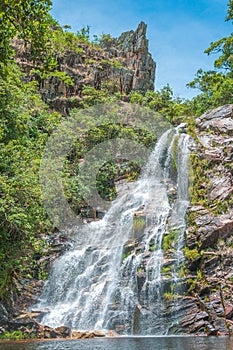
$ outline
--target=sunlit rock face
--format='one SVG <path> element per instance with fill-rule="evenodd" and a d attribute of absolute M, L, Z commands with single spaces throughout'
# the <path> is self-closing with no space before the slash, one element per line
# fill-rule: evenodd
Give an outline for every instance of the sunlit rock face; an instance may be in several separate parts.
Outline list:
<path fill-rule="evenodd" d="M 146 91 L 154 89 L 155 69 L 156 65 L 151 55 L 148 50 L 148 41 L 146 38 L 146 31 L 147 27 L 145 23 L 141 22 L 138 27 L 136 31 L 131 31 L 123 33 L 122 34 L 117 41 L 117 43 L 119 50 L 119 55 L 125 59 L 126 65 L 131 72 L 128 72 L 128 84 L 125 84 L 126 77 L 123 72 L 122 78 L 123 86 L 123 90 L 127 93 L 133 90 Z"/>
<path fill-rule="evenodd" d="M 194 188 L 193 198 L 200 198 L 189 209 L 188 227 L 186 232 L 187 244 L 190 250 L 197 249 L 198 255 L 189 262 L 190 275 L 194 281 L 192 285 L 193 291 L 189 293 L 200 313 L 204 311 L 209 315 L 198 319 L 187 314 L 183 325 L 190 323 L 189 328 L 192 333 L 204 332 L 215 334 L 233 331 L 233 300 L 232 296 L 233 278 L 233 163 L 233 105 L 226 105 L 205 113 L 198 119 L 195 132 L 196 144 L 196 159 L 193 160 L 196 184 Z"/>
<path fill-rule="evenodd" d="M 133 30 L 124 33 L 118 38 L 113 38 L 107 42 L 103 42 L 100 48 L 93 44 L 79 43 L 75 50 L 66 50 L 62 52 L 54 52 L 58 63 L 57 71 L 64 72 L 73 79 L 73 85 L 68 85 L 65 81 L 60 79 L 56 76 L 52 76 L 47 79 L 42 79 L 37 76 L 33 77 L 39 81 L 40 92 L 45 102 L 47 102 L 51 108 L 58 111 L 63 114 L 68 114 L 70 109 L 81 106 L 82 101 L 89 95 L 84 89 L 86 86 L 94 88 L 97 91 L 102 90 L 108 93 L 120 92 L 122 94 L 127 96 L 130 92 L 136 90 L 142 92 L 154 89 L 155 71 L 156 65 L 148 49 L 148 41 L 146 37 L 146 33 L 147 25 L 142 21 L 134 32 Z M 25 51 L 21 41 L 17 40 L 13 43 L 16 50 L 16 62 L 22 67 L 26 74 L 28 80 L 30 71 L 33 67 L 30 57 Z"/>

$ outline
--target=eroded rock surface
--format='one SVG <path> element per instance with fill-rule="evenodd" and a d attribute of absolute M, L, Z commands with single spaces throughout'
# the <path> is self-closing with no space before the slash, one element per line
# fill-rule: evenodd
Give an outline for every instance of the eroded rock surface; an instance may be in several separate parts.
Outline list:
<path fill-rule="evenodd" d="M 191 253 L 198 250 L 198 256 L 193 256 L 189 261 L 189 270 L 194 274 L 189 280 L 190 294 L 196 298 L 197 313 L 204 312 L 209 315 L 201 323 L 196 319 L 189 329 L 193 333 L 204 332 L 212 335 L 225 333 L 233 331 L 233 248 L 233 134 L 233 105 L 227 105 L 205 113 L 199 120 L 196 127 L 196 149 L 193 168 L 194 172 L 194 181 L 199 182 L 193 185 L 193 204 L 189 209 L 187 235 L 187 245 Z M 186 319 L 191 319 L 187 314 Z"/>
<path fill-rule="evenodd" d="M 74 81 L 71 87 L 64 81 L 55 76 L 45 79 L 35 75 L 34 77 L 39 81 L 40 92 L 45 102 L 49 104 L 50 108 L 58 111 L 63 114 L 67 114 L 71 108 L 80 107 L 80 103 L 88 96 L 88 91 L 84 92 L 84 87 L 88 86 L 93 88 L 97 91 L 101 89 L 105 89 L 109 92 L 119 92 L 123 95 L 127 95 L 133 90 L 137 90 L 144 92 L 154 89 L 154 85 L 156 64 L 148 50 L 148 41 L 146 37 L 146 33 L 147 25 L 142 21 L 134 32 L 133 30 L 124 33 L 117 39 L 112 39 L 105 47 L 104 43 L 101 48 L 91 44 L 81 43 L 77 45 L 76 51 L 68 50 L 56 54 L 58 64 L 57 71 L 64 72 Z M 25 52 L 22 46 L 22 41 L 15 41 L 16 57 L 16 61 L 30 80 L 30 70 L 34 68 L 29 56 Z"/>

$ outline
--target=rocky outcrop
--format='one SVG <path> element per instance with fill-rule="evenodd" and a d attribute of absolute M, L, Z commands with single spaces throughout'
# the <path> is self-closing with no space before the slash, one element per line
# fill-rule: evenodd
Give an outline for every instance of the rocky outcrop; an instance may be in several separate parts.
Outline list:
<path fill-rule="evenodd" d="M 22 310 L 26 310 L 31 305 L 36 303 L 44 285 L 44 280 L 38 278 L 38 271 L 42 272 L 41 278 L 45 278 L 54 261 L 68 249 L 72 246 L 72 239 L 67 237 L 62 232 L 58 232 L 49 237 L 41 234 L 40 239 L 46 242 L 43 252 L 37 256 L 35 256 L 36 266 L 31 272 L 31 277 L 22 279 L 15 273 L 13 278 L 14 288 L 9 288 L 7 297 L 2 300 L 0 298 L 0 336 L 6 332 L 22 331 L 26 337 L 34 334 L 36 337 L 43 338 L 42 334 L 44 331 L 43 326 L 39 324 L 35 317 L 39 317 L 39 313 L 32 313 L 22 312 Z M 27 322 L 33 326 L 28 328 Z M 28 329 L 32 329 L 29 333 Z M 46 332 L 50 330 L 47 328 Z M 37 333 L 34 333 L 36 329 Z M 27 330 L 23 329 L 27 328 Z"/>
<path fill-rule="evenodd" d="M 114 331 L 110 331 L 106 333 L 97 330 L 89 331 L 73 331 L 68 327 L 62 326 L 55 328 L 49 327 L 45 325 L 40 324 L 37 320 L 41 313 L 42 312 L 33 311 L 35 312 L 25 312 L 20 314 L 16 317 L 10 321 L 7 321 L 4 325 L 4 327 L 0 327 L 0 337 L 7 332 L 13 334 L 19 334 L 21 339 L 57 339 L 84 339 L 97 338 L 109 336 L 118 336 Z"/>
<path fill-rule="evenodd" d="M 212 334 L 219 334 L 233 331 L 233 298 L 232 294 L 233 286 L 233 192 L 233 105 L 227 105 L 205 113 L 197 121 L 195 134 L 196 142 L 196 150 L 192 157 L 194 178 L 192 200 L 188 215 L 188 226 L 186 234 L 189 259 L 188 265 L 190 274 L 188 281 L 190 294 L 195 298 L 194 302 L 197 308 L 196 313 L 205 312 L 206 318 L 200 323 L 196 318 L 189 329 L 193 333 L 202 332 Z M 184 322 L 191 318 L 187 315 Z"/>
<path fill-rule="evenodd" d="M 148 50 L 148 41 L 146 38 L 146 24 L 142 21 L 136 30 L 123 33 L 118 39 L 112 39 L 98 46 L 92 44 L 79 42 L 74 50 L 66 49 L 65 51 L 55 54 L 58 64 L 57 71 L 66 73 L 71 80 L 70 81 L 56 74 L 52 74 L 47 78 L 43 78 L 35 72 L 34 79 L 38 79 L 41 94 L 45 102 L 48 103 L 51 109 L 56 110 L 64 114 L 68 114 L 71 108 L 83 106 L 82 101 L 91 92 L 84 88 L 89 87 L 93 88 L 97 91 L 102 90 L 108 93 L 120 92 L 121 95 L 128 95 L 130 91 L 137 90 L 143 92 L 154 89 L 155 70 L 156 65 L 151 55 Z M 34 66 L 26 52 L 24 51 L 21 40 L 17 40 L 14 44 L 16 55 L 16 61 L 26 74 L 28 79 L 31 79 L 30 72 Z"/>
<path fill-rule="evenodd" d="M 151 55 L 148 50 L 148 41 L 146 38 L 146 31 L 147 27 L 145 23 L 141 22 L 135 32 L 133 31 L 126 32 L 122 34 L 117 41 L 118 52 L 118 57 L 122 57 L 125 62 L 128 72 L 122 70 L 120 78 L 121 87 L 122 91 L 128 93 L 132 90 L 146 91 L 155 89 L 154 88 L 155 70 L 156 66 Z"/>
<path fill-rule="evenodd" d="M 219 239 L 225 240 L 233 235 L 233 205 L 232 201 L 233 187 L 233 105 L 227 105 L 206 113 L 197 121 L 197 133 L 196 157 L 197 163 L 193 166 L 193 170 L 200 173 L 195 175 L 199 182 L 194 184 L 193 189 L 194 192 L 199 190 L 198 194 L 193 192 L 193 196 L 198 196 L 199 204 L 195 203 L 190 209 L 194 221 L 188 229 L 188 244 L 191 248 L 195 240 L 199 241 L 202 249 L 215 246 Z M 194 238 L 192 242 L 192 231 L 194 231 Z"/>

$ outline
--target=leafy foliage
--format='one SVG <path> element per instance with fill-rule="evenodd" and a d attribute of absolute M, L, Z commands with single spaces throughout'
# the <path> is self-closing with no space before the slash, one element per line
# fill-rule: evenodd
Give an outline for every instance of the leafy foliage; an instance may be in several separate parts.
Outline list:
<path fill-rule="evenodd" d="M 0 76 L 0 112 L 2 117 L 0 124 L 0 145 L 0 168 L 1 172 L 0 179 L 0 220 L 1 224 L 0 237 L 0 297 L 5 294 L 11 286 L 12 281 L 17 275 L 23 273 L 26 277 L 30 272 L 30 266 L 33 262 L 34 256 L 43 247 L 43 241 L 37 241 L 37 234 L 48 231 L 51 227 L 43 208 L 40 196 L 40 190 L 38 178 L 38 174 L 43 147 L 43 145 L 49 134 L 58 122 L 60 117 L 57 113 L 48 113 L 45 106 L 36 90 L 35 82 L 26 84 L 21 81 L 22 74 L 14 64 L 4 65 L 3 76 Z"/>
<path fill-rule="evenodd" d="M 131 92 L 130 97 L 130 102 L 139 104 L 143 106 L 147 106 L 153 110 L 160 113 L 170 121 L 175 124 L 179 124 L 184 118 L 184 115 L 190 115 L 191 111 L 190 106 L 188 101 L 184 101 L 179 98 L 174 98 L 174 94 L 172 90 L 169 85 L 165 85 L 160 91 L 154 91 L 156 92 L 150 91 L 146 92 L 144 95 L 138 92 Z"/>
<path fill-rule="evenodd" d="M 218 107 L 225 104 L 232 103 L 233 99 L 233 33 L 231 33 L 229 37 L 225 37 L 215 42 L 211 43 L 209 48 L 204 51 L 209 55 L 212 54 L 219 54 L 219 57 L 215 61 L 215 70 L 205 72 L 201 69 L 199 69 L 194 80 L 187 85 L 189 87 L 199 89 L 202 93 L 192 100 L 192 107 L 193 111 L 196 115 L 200 115 L 208 109 Z M 228 4 L 228 14 L 225 20 L 229 21 L 233 19 L 233 3 L 231 0 Z"/>
<path fill-rule="evenodd" d="M 16 35 L 21 39 L 23 39 L 25 46 L 30 47 L 31 57 L 37 60 L 42 59 L 44 63 L 49 57 L 47 55 L 50 43 L 49 36 L 50 38 L 50 31 L 49 27 L 51 23 L 51 16 L 48 14 L 52 4 L 51 0 L 2 0 L 0 4 L 0 35 L 1 39 L 0 50 L 0 60 L 5 63 L 14 53 L 11 46 L 11 41 Z"/>

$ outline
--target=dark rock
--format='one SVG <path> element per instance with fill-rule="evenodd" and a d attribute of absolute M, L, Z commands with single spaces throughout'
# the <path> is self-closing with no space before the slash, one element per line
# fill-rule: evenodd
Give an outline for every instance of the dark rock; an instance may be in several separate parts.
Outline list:
<path fill-rule="evenodd" d="M 0 303 L 0 326 L 3 325 L 5 325 L 8 320 L 8 313 L 5 307 Z"/>
<path fill-rule="evenodd" d="M 146 279 L 146 275 L 145 272 L 137 272 L 137 282 L 138 292 L 140 296 L 140 293 L 142 289 Z"/>
<path fill-rule="evenodd" d="M 54 329 L 50 327 L 46 326 L 44 326 L 42 331 L 43 333 L 41 334 L 43 334 L 42 338 L 46 339 L 53 338 L 55 337 L 56 339 L 55 332 L 54 334 Z"/>
<path fill-rule="evenodd" d="M 210 336 L 216 336 L 218 335 L 218 331 L 213 325 L 209 324 L 207 324 L 206 327 L 207 331 L 207 335 Z"/>
<path fill-rule="evenodd" d="M 206 273 L 208 273 L 212 272 L 215 268 L 219 266 L 220 262 L 220 260 L 218 256 L 214 256 L 214 257 L 205 261 L 203 265 L 203 269 L 204 269 Z"/>
<path fill-rule="evenodd" d="M 226 322 L 224 318 L 216 318 L 214 322 L 214 326 L 217 330 L 218 328 L 218 332 L 225 333 L 225 335 L 228 331 L 226 324 Z"/>
<path fill-rule="evenodd" d="M 201 321 L 196 322 L 192 325 L 191 330 L 190 328 L 191 333 L 196 333 L 201 331 L 205 331 L 207 323 L 203 320 L 199 320 Z"/>
<path fill-rule="evenodd" d="M 0 335 L 5 333 L 6 331 L 6 329 L 2 327 L 0 327 Z"/>
<path fill-rule="evenodd" d="M 189 270 L 192 271 L 196 271 L 200 265 L 201 259 L 201 257 L 199 257 L 194 260 L 188 263 Z"/>
<path fill-rule="evenodd" d="M 229 305 L 231 306 L 228 306 L 225 310 L 226 319 L 231 320 L 233 317 L 233 305 Z"/>
<path fill-rule="evenodd" d="M 200 297 L 202 297 L 206 295 L 209 295 L 210 294 L 210 290 L 209 286 L 205 286 L 202 288 L 201 289 L 199 293 Z"/>
<path fill-rule="evenodd" d="M 22 327 L 28 327 L 30 328 L 35 327 L 35 329 L 38 325 L 37 321 L 34 320 L 28 317 L 29 318 L 22 319 L 24 320 L 17 319 L 10 321 L 7 322 L 7 327 L 9 331 L 14 331 L 18 330 Z"/>
<path fill-rule="evenodd" d="M 71 335 L 71 329 L 69 327 L 61 326 L 56 328 L 55 327 L 55 331 L 59 333 L 59 335 L 60 333 L 62 337 L 67 338 L 65 337 L 70 337 Z"/>
<path fill-rule="evenodd" d="M 198 321 L 202 319 L 203 320 L 208 320 L 209 318 L 209 314 L 207 312 L 203 311 L 199 313 L 198 313 L 195 318 L 197 322 Z"/>

